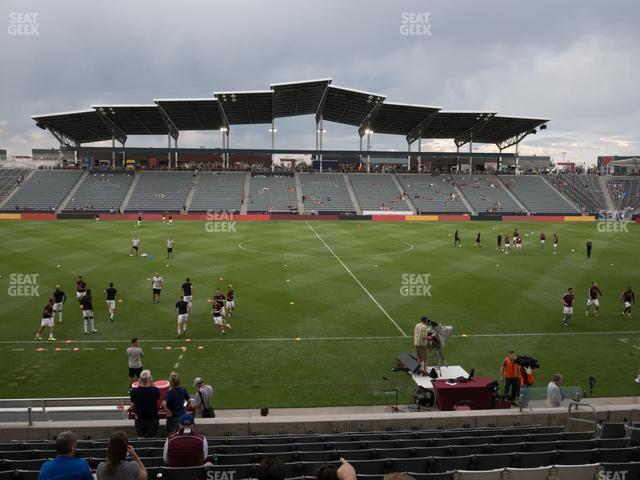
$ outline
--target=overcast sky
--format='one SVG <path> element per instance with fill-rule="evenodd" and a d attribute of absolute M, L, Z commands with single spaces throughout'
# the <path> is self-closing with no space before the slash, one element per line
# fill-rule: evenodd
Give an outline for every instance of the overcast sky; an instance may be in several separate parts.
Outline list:
<path fill-rule="evenodd" d="M 446 110 L 487 110 L 509 115 L 550 118 L 549 129 L 525 140 L 520 152 L 551 155 L 557 161 L 565 151 L 567 161 L 593 163 L 598 155 L 640 155 L 640 5 L 639 1 L 475 0 L 401 1 L 301 0 L 172 1 L 164 0 L 1 0 L 0 15 L 6 31 L 0 35 L 0 148 L 7 148 L 10 154 L 30 154 L 31 148 L 58 147 L 54 137 L 35 126 L 30 115 L 82 109 L 98 103 L 151 103 L 153 98 L 204 97 L 221 90 L 267 89 L 270 83 L 331 77 L 336 85 L 381 93 L 390 101 L 439 106 Z M 314 142 L 314 117 L 306 116 L 279 120 L 277 145 L 312 149 Z M 231 134 L 231 147 L 269 147 L 268 125 L 250 126 L 233 126 Z M 358 148 L 356 128 L 326 123 L 325 148 Z M 180 146 L 220 146 L 219 132 L 181 132 Z M 409 17 L 422 21 L 428 13 L 428 35 L 402 35 L 403 21 Z M 374 149 L 406 149 L 406 144 L 401 137 L 374 135 Z M 165 138 L 129 137 L 128 146 L 166 146 Z M 454 150 L 453 142 L 424 142 L 423 150 Z M 15 24 L 35 21 L 34 35 L 16 35 Z"/>

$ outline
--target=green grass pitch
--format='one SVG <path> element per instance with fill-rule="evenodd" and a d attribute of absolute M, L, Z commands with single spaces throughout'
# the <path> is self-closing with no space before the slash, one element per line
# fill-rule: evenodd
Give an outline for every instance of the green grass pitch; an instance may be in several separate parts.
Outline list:
<path fill-rule="evenodd" d="M 535 356 L 543 367 L 535 374 L 541 387 L 555 371 L 564 373 L 566 385 L 585 386 L 589 375 L 597 377 L 596 395 L 637 395 L 640 388 L 633 380 L 639 368 L 640 330 L 637 310 L 632 320 L 621 318 L 620 292 L 628 285 L 639 287 L 638 252 L 640 229 L 630 224 L 628 233 L 598 233 L 595 224 L 564 223 L 560 224 L 472 222 L 447 223 L 425 222 L 296 221 L 237 222 L 234 232 L 212 231 L 205 222 L 185 221 L 165 226 L 159 221 L 147 221 L 138 229 L 132 221 L 69 220 L 65 221 L 0 221 L 0 298 L 1 352 L 4 366 L 0 397 L 127 396 L 128 380 L 125 350 L 131 337 L 138 336 L 145 351 L 144 364 L 159 380 L 178 370 L 190 388 L 193 377 L 202 376 L 214 386 L 216 408 L 237 408 L 389 404 L 393 399 L 381 377 L 388 375 L 403 388 L 402 402 L 410 402 L 411 380 L 405 373 L 389 373 L 399 352 L 413 350 L 413 327 L 423 313 L 456 329 L 445 350 L 449 363 L 476 369 L 477 374 L 495 376 L 508 348 Z M 33 341 L 44 304 L 56 283 L 70 296 L 64 308 L 64 321 L 56 329 L 57 342 Z M 216 288 L 229 284 L 235 286 L 237 305 L 230 332 L 221 338 L 214 329 L 207 300 Z M 85 337 L 74 289 L 75 276 L 82 273 L 94 293 L 97 334 Z M 187 336 L 193 341 L 177 340 L 174 306 L 187 275 L 194 281 L 194 303 Z M 494 251 L 497 231 L 511 232 L 516 225 L 525 236 L 522 255 L 505 256 Z M 38 296 L 10 296 L 13 274 L 37 274 Z M 596 279 L 604 292 L 600 318 L 585 317 L 586 289 Z M 403 295 L 403 282 L 410 274 L 428 274 L 430 296 Z M 561 323 L 561 296 L 569 285 L 576 289 L 575 316 L 566 330 Z M 102 290 L 113 280 L 121 298 L 114 323 L 109 322 Z M 158 270 L 165 280 L 161 303 L 153 306 L 149 279 Z M 139 235 L 146 258 L 128 256 L 132 236 Z M 170 237 L 176 241 L 173 260 L 165 260 L 165 240 Z M 549 238 L 555 230 L 560 238 L 560 252 L 553 256 Z M 590 237 L 594 243 L 594 257 L 586 259 L 584 243 Z M 452 232 L 457 228 L 461 232 L 463 248 L 454 248 Z M 547 248 L 539 249 L 538 232 L 547 231 Z M 482 231 L 482 248 L 473 248 L 475 232 Z"/>

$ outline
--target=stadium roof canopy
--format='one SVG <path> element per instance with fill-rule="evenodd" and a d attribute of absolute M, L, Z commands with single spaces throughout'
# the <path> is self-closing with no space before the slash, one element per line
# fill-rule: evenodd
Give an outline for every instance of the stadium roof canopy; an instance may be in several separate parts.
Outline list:
<path fill-rule="evenodd" d="M 273 93 L 273 104 L 272 106 L 273 118 L 315 114 L 319 111 L 319 108 L 323 101 L 328 86 L 332 81 L 332 79 L 320 79 L 286 83 L 275 83 L 270 86 Z"/>
<path fill-rule="evenodd" d="M 501 150 L 518 143 L 526 136 L 546 127 L 546 119 L 506 116 L 498 116 L 494 111 L 442 111 L 440 107 L 386 102 L 384 95 L 336 86 L 330 78 L 271 84 L 269 90 L 249 91 L 223 91 L 206 98 L 156 99 L 154 104 L 134 105 L 96 105 L 94 109 L 32 116 L 38 126 L 47 129 L 63 144 L 71 146 L 107 140 L 117 140 L 124 145 L 128 135 L 168 135 L 177 141 L 180 130 L 226 130 L 228 136 L 230 125 L 274 123 L 277 118 L 314 114 L 318 125 L 325 120 L 357 127 L 360 137 L 369 132 L 404 136 L 409 144 L 420 139 L 453 139 L 458 148 L 467 142 L 496 144 Z"/>
<path fill-rule="evenodd" d="M 403 104 L 399 103 L 385 102 L 377 110 L 365 123 L 361 128 L 360 135 L 364 134 L 366 129 L 370 129 L 377 133 L 386 134 L 393 134 L 407 136 L 422 125 L 431 120 L 437 113 L 440 109 L 440 107 L 413 105 Z"/>
<path fill-rule="evenodd" d="M 241 124 L 264 124 L 273 122 L 272 112 L 273 90 L 264 90 L 266 91 L 228 92 L 216 92 L 215 96 L 220 105 L 226 121 L 228 125 Z"/>
<path fill-rule="evenodd" d="M 177 129 L 181 131 L 194 130 L 218 130 L 223 127 L 228 126 L 225 121 L 224 115 L 216 98 L 206 98 L 188 99 L 156 99 L 154 100 L 160 109 L 173 123 Z"/>
<path fill-rule="evenodd" d="M 108 125 L 94 109 L 39 115 L 31 117 L 36 121 L 36 125 L 41 128 L 49 130 L 62 144 L 85 143 L 89 143 L 108 140 L 112 140 L 114 136 L 113 128 Z"/>
<path fill-rule="evenodd" d="M 517 141 L 521 135 L 525 135 L 536 132 L 536 128 L 545 124 L 550 120 L 505 116 L 496 116 L 491 117 L 487 122 L 486 126 L 477 133 L 473 138 L 473 142 L 497 144 L 502 149 L 512 145 Z"/>
<path fill-rule="evenodd" d="M 360 127 L 368 117 L 374 114 L 377 109 L 381 106 L 385 98 L 383 95 L 340 87 L 328 85 L 323 101 L 319 107 L 316 118 L 349 125 Z"/>

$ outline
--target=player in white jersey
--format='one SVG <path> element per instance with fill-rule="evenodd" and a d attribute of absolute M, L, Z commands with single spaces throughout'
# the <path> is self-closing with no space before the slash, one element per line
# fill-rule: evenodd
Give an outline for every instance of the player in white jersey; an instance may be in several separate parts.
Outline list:
<path fill-rule="evenodd" d="M 167 253 L 167 259 L 173 258 L 173 250 L 175 242 L 171 239 L 169 239 L 166 241 Z"/>
<path fill-rule="evenodd" d="M 152 290 L 153 296 L 153 303 L 160 303 L 160 298 L 161 290 L 163 286 L 163 279 L 157 271 L 153 277 L 151 281 Z"/>
<path fill-rule="evenodd" d="M 131 245 L 130 256 L 136 255 L 137 256 L 139 252 L 139 246 L 140 248 L 141 241 L 138 237 L 134 237 L 131 242 Z"/>

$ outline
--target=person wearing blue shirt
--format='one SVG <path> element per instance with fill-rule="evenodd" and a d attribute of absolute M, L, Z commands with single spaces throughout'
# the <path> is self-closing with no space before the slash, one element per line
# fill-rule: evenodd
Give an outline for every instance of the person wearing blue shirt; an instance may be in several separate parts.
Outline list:
<path fill-rule="evenodd" d="M 47 461 L 42 465 L 38 479 L 41 480 L 94 480 L 88 464 L 84 459 L 75 457 L 77 441 L 76 435 L 70 431 L 63 431 L 56 438 L 56 451 L 57 455 L 55 459 Z"/>
<path fill-rule="evenodd" d="M 165 395 L 162 402 L 162 407 L 165 412 L 167 417 L 166 426 L 166 430 L 168 434 L 174 433 L 177 428 L 179 419 L 186 411 L 186 407 L 190 404 L 191 400 L 188 392 L 184 388 L 180 386 L 181 382 L 181 378 L 177 373 L 173 372 L 170 376 L 169 381 L 171 388 Z"/>

